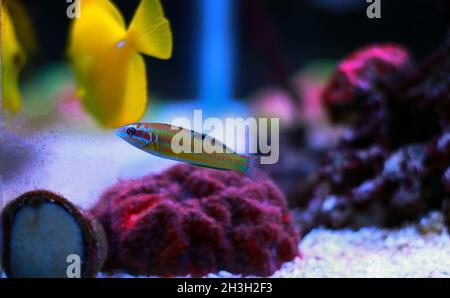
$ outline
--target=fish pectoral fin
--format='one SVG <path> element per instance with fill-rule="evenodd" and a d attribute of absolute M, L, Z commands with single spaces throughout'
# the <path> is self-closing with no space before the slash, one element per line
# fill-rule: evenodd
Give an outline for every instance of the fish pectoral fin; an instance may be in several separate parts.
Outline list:
<path fill-rule="evenodd" d="M 172 38 L 172 34 L 169 22 L 165 17 L 160 0 L 142 0 L 134 16 L 128 31 L 128 38 L 132 40 L 138 52 L 161 59 L 169 59 L 172 54 L 173 45 Z"/>

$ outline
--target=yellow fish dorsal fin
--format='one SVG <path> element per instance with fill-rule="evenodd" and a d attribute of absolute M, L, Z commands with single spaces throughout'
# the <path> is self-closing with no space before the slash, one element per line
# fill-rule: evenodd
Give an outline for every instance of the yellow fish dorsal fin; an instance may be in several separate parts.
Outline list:
<path fill-rule="evenodd" d="M 159 0 L 142 0 L 133 18 L 128 31 L 128 37 L 135 47 L 137 52 L 161 59 L 169 59 L 172 54 L 173 45 L 172 40 L 172 33 L 170 27 L 169 21 L 165 18 L 162 6 Z"/>

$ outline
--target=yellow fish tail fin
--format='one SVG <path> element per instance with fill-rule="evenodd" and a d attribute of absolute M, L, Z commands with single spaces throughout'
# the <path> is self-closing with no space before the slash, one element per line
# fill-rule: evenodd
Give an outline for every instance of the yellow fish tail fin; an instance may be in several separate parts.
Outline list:
<path fill-rule="evenodd" d="M 169 22 L 165 17 L 160 0 L 142 0 L 133 18 L 128 31 L 128 36 L 134 45 L 137 51 L 141 53 L 161 59 L 169 59 L 172 55 L 173 44 L 172 43 L 172 34 Z"/>

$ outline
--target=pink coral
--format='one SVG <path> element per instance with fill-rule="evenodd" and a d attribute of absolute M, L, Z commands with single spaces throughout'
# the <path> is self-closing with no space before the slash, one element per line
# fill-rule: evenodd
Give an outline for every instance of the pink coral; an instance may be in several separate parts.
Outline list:
<path fill-rule="evenodd" d="M 325 90 L 323 100 L 329 104 L 328 111 L 347 126 L 336 147 L 329 151 L 317 174 L 298 196 L 297 201 L 302 210 L 297 218 L 303 232 L 320 225 L 336 228 L 348 226 L 356 227 L 369 224 L 385 226 L 399 225 L 408 220 L 415 220 L 431 210 L 441 209 L 450 227 L 450 43 L 447 43 L 418 65 L 408 65 L 406 52 L 395 46 L 370 46 L 357 51 L 342 62 Z M 353 121 L 343 121 L 347 115 L 351 112 Z M 395 78 L 388 75 L 395 73 Z"/>
<path fill-rule="evenodd" d="M 298 254 L 298 236 L 292 223 L 284 196 L 274 184 L 267 180 L 257 184 L 236 173 L 205 169 L 188 165 L 178 165 L 158 175 L 151 175 L 137 180 L 121 181 L 105 192 L 96 206 L 91 210 L 104 226 L 110 246 L 110 250 L 106 270 L 121 269 L 133 274 L 170 276 L 181 275 L 201 276 L 205 274 L 222 270 L 245 275 L 269 276 L 278 269 L 282 263 L 294 259 Z"/>
<path fill-rule="evenodd" d="M 392 78 L 404 73 L 406 69 L 410 68 L 412 63 L 409 53 L 406 49 L 400 46 L 392 44 L 374 44 L 357 50 L 344 59 L 338 66 L 324 90 L 323 95 L 323 101 L 334 121 L 341 121 L 349 116 L 348 113 L 358 109 L 366 103 L 361 103 L 362 100 L 371 101 L 376 105 L 379 95 L 376 91 L 381 87 L 385 87 L 394 79 Z"/>

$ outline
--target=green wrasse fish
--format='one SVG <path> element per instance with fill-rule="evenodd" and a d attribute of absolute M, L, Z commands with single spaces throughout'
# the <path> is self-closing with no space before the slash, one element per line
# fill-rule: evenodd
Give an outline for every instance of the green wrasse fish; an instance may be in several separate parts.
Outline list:
<path fill-rule="evenodd" d="M 77 94 L 81 99 L 86 110 L 104 127 L 116 127 L 139 120 L 145 112 L 147 103 L 147 87 L 146 68 L 141 54 L 147 55 L 161 59 L 169 59 L 172 54 L 172 35 L 169 22 L 165 17 L 161 4 L 159 0 L 142 0 L 135 13 L 128 28 L 119 10 L 108 0 L 81 0 L 80 5 L 80 17 L 74 19 L 70 31 L 68 55 L 75 73 L 77 85 Z"/>
<path fill-rule="evenodd" d="M 259 169 L 259 157 L 241 155 L 236 153 L 216 139 L 204 134 L 199 133 L 194 131 L 162 123 L 135 123 L 120 127 L 116 131 L 116 135 L 135 147 L 146 152 L 163 158 L 189 163 L 198 166 L 222 170 L 234 171 L 244 175 L 256 182 L 260 181 L 265 175 Z M 190 138 L 190 149 L 179 152 L 175 152 L 173 146 L 173 140 L 177 137 L 176 145 L 182 137 Z M 202 147 L 201 152 L 197 153 L 195 145 L 204 143 L 205 138 L 208 138 L 208 142 L 217 150 L 206 150 Z"/>
<path fill-rule="evenodd" d="M 4 108 L 14 113 L 20 111 L 22 104 L 22 99 L 19 87 L 19 73 L 26 61 L 26 54 L 19 41 L 14 26 L 7 8 L 3 3 L 1 6 L 1 44 L 3 47 L 1 52 L 2 58 L 1 64 L 2 78 L 2 100 Z"/>

